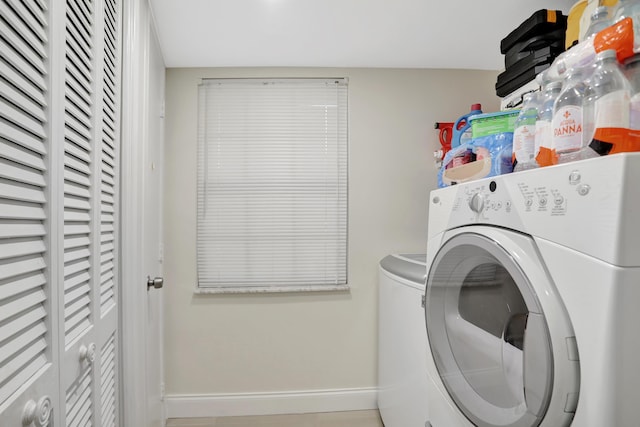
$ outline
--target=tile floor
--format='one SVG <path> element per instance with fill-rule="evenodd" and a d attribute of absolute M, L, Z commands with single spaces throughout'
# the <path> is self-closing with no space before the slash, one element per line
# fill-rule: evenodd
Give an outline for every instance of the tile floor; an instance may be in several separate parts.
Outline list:
<path fill-rule="evenodd" d="M 191 418 L 169 419 L 167 422 L 167 427 L 384 427 L 377 410 L 371 411 L 358 411 L 323 413 L 280 415 L 207 418 Z"/>

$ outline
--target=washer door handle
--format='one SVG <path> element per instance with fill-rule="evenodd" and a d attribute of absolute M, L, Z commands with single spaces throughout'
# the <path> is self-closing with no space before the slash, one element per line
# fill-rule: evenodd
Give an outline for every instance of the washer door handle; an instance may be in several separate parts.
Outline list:
<path fill-rule="evenodd" d="M 539 417 L 543 416 L 546 409 L 546 402 L 551 391 L 552 381 L 552 364 L 548 333 L 545 327 L 545 318 L 540 314 L 530 312 L 528 316 L 524 338 L 523 355 L 524 394 L 526 403 L 529 411 Z"/>

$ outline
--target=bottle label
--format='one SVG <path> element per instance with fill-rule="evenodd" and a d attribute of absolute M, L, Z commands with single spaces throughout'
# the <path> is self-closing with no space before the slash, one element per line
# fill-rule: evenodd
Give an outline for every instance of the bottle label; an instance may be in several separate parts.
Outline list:
<path fill-rule="evenodd" d="M 630 129 L 636 130 L 640 130 L 640 94 L 637 94 L 630 98 L 630 115 L 629 119 L 630 123 Z"/>
<path fill-rule="evenodd" d="M 595 114 L 594 119 L 595 128 L 629 128 L 629 117 L 630 95 L 628 90 L 618 90 L 604 95 L 595 101 Z"/>
<path fill-rule="evenodd" d="M 516 158 L 519 163 L 527 163 L 534 159 L 535 139 L 535 125 L 522 125 L 515 128 L 513 139 L 513 153 L 515 154 Z"/>
<path fill-rule="evenodd" d="M 558 153 L 577 150 L 582 147 L 582 108 L 574 105 L 560 107 L 553 117 L 552 128 L 553 128 L 552 147 Z"/>
<path fill-rule="evenodd" d="M 534 154 L 536 157 L 540 150 L 540 147 L 551 148 L 552 130 L 552 123 L 548 120 L 537 120 L 535 127 L 535 143 Z"/>

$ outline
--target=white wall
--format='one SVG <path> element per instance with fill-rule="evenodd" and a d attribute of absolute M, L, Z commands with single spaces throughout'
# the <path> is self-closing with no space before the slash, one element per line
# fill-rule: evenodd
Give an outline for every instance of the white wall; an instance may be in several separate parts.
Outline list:
<path fill-rule="evenodd" d="M 494 91 L 496 72 L 451 70 L 347 69 L 248 69 L 168 69 L 167 75 L 166 111 L 165 280 L 166 321 L 165 352 L 166 390 L 168 395 L 220 394 L 375 388 L 377 380 L 377 264 L 386 254 L 396 252 L 421 252 L 425 250 L 429 191 L 436 187 L 436 170 L 431 153 L 439 147 L 434 121 L 451 121 L 469 111 L 470 104 L 481 101 L 485 111 L 497 111 L 499 103 Z M 259 295 L 197 295 L 193 293 L 196 283 L 195 231 L 196 227 L 196 172 L 197 84 L 202 77 L 305 77 L 349 77 L 350 170 L 349 189 L 349 276 L 350 292 Z"/>

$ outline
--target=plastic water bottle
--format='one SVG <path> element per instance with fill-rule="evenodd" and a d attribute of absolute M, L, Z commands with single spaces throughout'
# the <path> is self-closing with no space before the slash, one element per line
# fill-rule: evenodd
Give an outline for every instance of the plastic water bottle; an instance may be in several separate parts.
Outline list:
<path fill-rule="evenodd" d="M 564 71 L 572 68 L 576 69 L 590 66 L 595 60 L 596 54 L 609 49 L 616 49 L 618 60 L 622 61 L 634 55 L 634 42 L 636 43 L 635 47 L 640 50 L 640 33 L 634 37 L 634 23 L 640 26 L 640 19 L 634 20 L 630 18 L 624 18 L 574 46 L 557 57 L 547 71 L 553 78 L 560 78 Z"/>
<path fill-rule="evenodd" d="M 567 71 L 565 74 L 562 90 L 554 104 L 554 108 L 552 124 L 553 133 L 552 140 L 552 148 L 558 157 L 557 162 L 562 163 L 573 161 L 578 159 L 577 155 L 583 146 L 582 134 L 583 132 L 583 103 L 584 93 L 586 86 L 584 80 L 585 73 L 583 69 L 578 69 L 574 68 Z"/>
<path fill-rule="evenodd" d="M 637 54 L 625 61 L 625 74 L 629 81 L 632 89 L 630 103 L 630 129 L 635 130 L 640 130 L 640 54 Z"/>
<path fill-rule="evenodd" d="M 538 113 L 538 92 L 528 93 L 523 96 L 523 105 L 517 118 L 514 124 L 513 147 L 513 153 L 517 162 L 515 167 L 514 172 L 536 168 L 537 166 L 535 159 L 536 154 L 535 149 L 535 136 L 536 124 Z"/>
<path fill-rule="evenodd" d="M 562 81 L 557 80 L 546 82 L 543 87 L 540 96 L 537 121 L 536 120 L 535 142 L 536 160 L 536 164 L 540 166 L 549 166 L 551 163 L 549 159 L 551 157 L 552 141 L 552 125 L 554 104 L 560 93 L 562 88 Z"/>
<path fill-rule="evenodd" d="M 613 23 L 609 15 L 609 8 L 606 6 L 598 6 L 594 11 L 591 16 L 590 23 L 585 33 L 585 39 L 599 32 L 608 27 Z"/>
<path fill-rule="evenodd" d="M 613 22 L 617 23 L 626 18 L 632 18 L 634 38 L 634 47 L 639 48 L 640 30 L 640 1 L 636 0 L 619 0 L 613 12 Z"/>
<path fill-rule="evenodd" d="M 589 81 L 585 94 L 583 114 L 583 137 L 584 147 L 581 157 L 586 158 L 595 157 L 608 154 L 616 143 L 625 143 L 630 125 L 629 117 L 631 86 L 618 64 L 615 50 L 607 50 L 598 54 L 596 58 L 596 67 Z"/>

